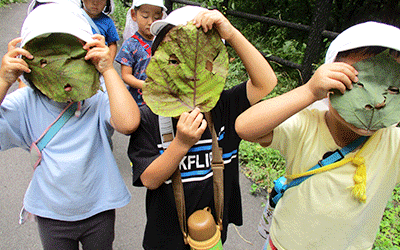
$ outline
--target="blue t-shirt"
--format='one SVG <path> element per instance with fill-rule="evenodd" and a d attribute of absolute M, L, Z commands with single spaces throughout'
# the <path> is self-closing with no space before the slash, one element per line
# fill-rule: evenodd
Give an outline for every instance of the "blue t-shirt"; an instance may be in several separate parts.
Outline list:
<path fill-rule="evenodd" d="M 76 221 L 85 219 L 104 211 L 122 207 L 128 204 L 131 197 L 120 173 L 112 152 L 111 137 L 114 131 L 110 123 L 111 118 L 108 95 L 101 91 L 83 102 L 79 117 L 72 116 L 51 140 L 42 151 L 42 160 L 35 170 L 31 181 L 24 198 L 24 206 L 27 211 L 38 216 L 64 221 Z M 28 150 L 32 143 L 38 139 L 48 126 L 52 123 L 65 107 L 67 103 L 56 103 L 45 96 L 34 92 L 32 88 L 26 87 L 17 90 L 7 95 L 0 107 L 0 151 L 15 147 L 19 147 Z"/>
<path fill-rule="evenodd" d="M 134 77 L 140 80 L 145 80 L 147 77 L 145 71 L 149 62 L 151 57 L 149 54 L 136 38 L 132 37 L 126 40 L 125 40 L 116 56 L 115 61 L 123 65 L 128 66 L 132 68 L 132 73 Z M 133 87 L 128 87 L 129 90 L 133 97 L 136 101 L 139 106 L 145 104 L 142 95 L 141 89 L 131 88 Z M 135 33 L 140 39 L 146 43 L 151 47 L 152 41 L 146 39 L 137 32 Z"/>
<path fill-rule="evenodd" d="M 117 42 L 119 39 L 118 33 L 114 23 L 112 19 L 103 13 L 101 13 L 100 17 L 92 19 L 100 31 L 101 33 L 105 38 L 106 43 L 107 45 L 114 42 Z M 95 35 L 97 33 L 92 27 L 92 31 Z"/>

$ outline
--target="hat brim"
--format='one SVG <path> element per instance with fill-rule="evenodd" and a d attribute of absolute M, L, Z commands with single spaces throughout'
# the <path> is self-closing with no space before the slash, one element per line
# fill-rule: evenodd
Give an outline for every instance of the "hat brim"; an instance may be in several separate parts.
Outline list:
<path fill-rule="evenodd" d="M 377 46 L 384 47 L 400 51 L 400 29 L 394 26 L 382 23 L 374 22 L 367 22 L 358 24 L 347 29 L 341 33 L 333 40 L 328 49 L 325 59 L 325 63 L 331 63 L 335 61 L 338 53 L 345 51 L 362 47 Z"/>
<path fill-rule="evenodd" d="M 23 47 L 26 43 L 39 36 L 51 33 L 64 33 L 72 35 L 86 42 L 92 41 L 93 34 L 90 25 L 81 12 L 81 9 L 72 4 L 60 3 L 53 3 L 53 2 L 38 6 L 28 15 L 23 24 L 21 31 L 22 40 L 21 47 Z"/>
<path fill-rule="evenodd" d="M 157 36 L 160 31 L 166 26 L 169 24 L 171 24 L 175 26 L 180 25 L 185 25 L 190 21 L 194 19 L 197 14 L 208 9 L 205 9 L 205 8 L 197 6 L 188 6 L 190 5 L 174 10 L 164 19 L 153 22 L 150 28 L 150 32 L 155 36 Z"/>
<path fill-rule="evenodd" d="M 171 23 L 164 20 L 160 20 L 153 22 L 153 24 L 151 26 L 150 31 L 152 35 L 157 36 L 160 31 L 166 26 Z"/>

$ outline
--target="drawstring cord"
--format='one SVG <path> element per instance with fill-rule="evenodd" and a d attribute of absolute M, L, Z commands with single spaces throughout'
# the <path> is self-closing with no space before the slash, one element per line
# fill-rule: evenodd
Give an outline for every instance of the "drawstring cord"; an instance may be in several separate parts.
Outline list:
<path fill-rule="evenodd" d="M 77 110 L 75 112 L 75 116 L 78 117 L 81 115 L 81 110 L 82 102 L 80 101 L 78 102 L 77 103 Z"/>

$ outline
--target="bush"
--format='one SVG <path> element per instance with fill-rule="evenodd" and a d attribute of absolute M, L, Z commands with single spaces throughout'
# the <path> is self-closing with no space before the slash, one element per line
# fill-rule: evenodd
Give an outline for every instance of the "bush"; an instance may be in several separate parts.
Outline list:
<path fill-rule="evenodd" d="M 4 7 L 8 4 L 15 3 L 24 3 L 28 1 L 25 0 L 0 0 L 0 8 L 3 7 Z"/>
<path fill-rule="evenodd" d="M 122 35 L 124 30 L 126 17 L 127 11 L 130 9 L 127 7 L 125 7 L 122 1 L 123 0 L 114 0 L 115 10 L 113 14 L 111 16 L 115 24 L 119 34 L 120 38 L 122 38 Z"/>
<path fill-rule="evenodd" d="M 386 207 L 380 226 L 380 230 L 377 235 L 377 238 L 374 245 L 374 250 L 389 249 L 400 249 L 400 185 L 398 185 L 393 192 L 392 196 Z"/>
<path fill-rule="evenodd" d="M 263 191 L 269 192 L 273 185 L 273 181 L 284 175 L 285 171 L 285 161 L 278 151 L 270 148 L 265 148 L 261 146 L 257 143 L 253 143 L 245 141 L 242 141 L 240 145 L 239 156 L 241 168 L 242 172 L 249 178 L 253 181 L 254 185 L 252 186 L 252 190 L 249 190 L 254 194 Z"/>

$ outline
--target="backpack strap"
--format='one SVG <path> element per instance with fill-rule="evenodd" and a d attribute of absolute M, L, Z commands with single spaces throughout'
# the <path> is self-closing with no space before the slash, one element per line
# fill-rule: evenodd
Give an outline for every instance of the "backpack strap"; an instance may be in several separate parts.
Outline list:
<path fill-rule="evenodd" d="M 151 46 L 149 44 L 145 42 L 135 34 L 131 37 L 133 38 L 137 40 L 138 40 L 138 41 L 148 54 L 150 57 L 151 55 Z"/>

